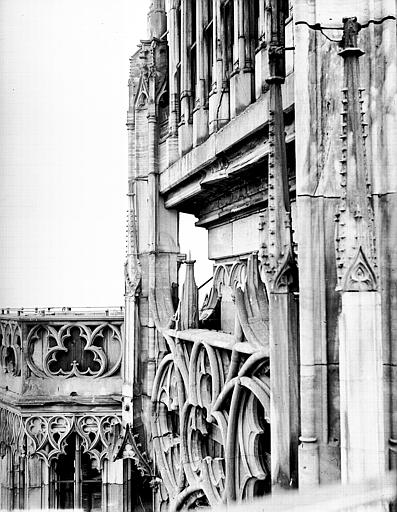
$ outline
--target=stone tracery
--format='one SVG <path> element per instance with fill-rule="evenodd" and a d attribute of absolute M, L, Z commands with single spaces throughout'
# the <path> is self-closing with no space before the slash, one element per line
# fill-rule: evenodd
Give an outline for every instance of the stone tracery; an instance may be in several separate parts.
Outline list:
<path fill-rule="evenodd" d="M 16 322 L 10 321 L 2 321 L 0 324 L 0 362 L 3 372 L 15 376 L 19 376 L 21 371 L 21 351 L 22 335 L 20 327 Z"/>
<path fill-rule="evenodd" d="M 35 375 L 46 377 L 60 377 L 67 378 L 75 376 L 80 377 L 105 377 L 113 375 L 119 369 L 121 361 L 121 332 L 117 326 L 107 323 L 92 326 L 80 323 L 63 324 L 59 329 L 54 325 L 37 325 L 30 330 L 27 337 L 28 349 L 28 355 L 27 364 Z"/>
<path fill-rule="evenodd" d="M 257 255 L 253 254 L 246 260 L 219 266 L 215 271 L 211 295 L 207 302 L 202 319 L 207 320 L 214 310 L 214 304 L 221 299 L 223 285 L 231 287 L 233 292 L 239 294 L 239 304 L 236 308 L 237 333 L 230 334 L 202 329 L 188 329 L 184 331 L 163 330 L 162 334 L 167 342 L 169 352 L 160 363 L 153 387 L 152 400 L 154 408 L 153 421 L 153 441 L 157 464 L 172 507 L 177 509 L 189 502 L 206 502 L 212 505 L 231 499 L 242 500 L 268 491 L 270 484 L 270 391 L 268 350 L 266 342 L 266 293 L 259 275 Z M 242 326 L 238 324 L 243 317 L 246 321 Z"/>
<path fill-rule="evenodd" d="M 28 416 L 22 416 L 6 409 L 0 408 L 0 443 L 1 457 L 5 454 L 4 447 L 9 446 L 17 453 L 25 453 L 25 444 L 27 448 L 27 456 L 38 456 L 47 464 L 64 452 L 70 434 L 74 432 L 80 436 L 84 452 L 89 454 L 99 468 L 105 458 L 109 458 L 112 454 L 109 450 L 113 441 L 114 427 L 120 424 L 120 417 L 114 414 L 105 414 L 101 416 L 90 414 L 77 415 L 69 414 L 46 415 L 40 414 Z"/>

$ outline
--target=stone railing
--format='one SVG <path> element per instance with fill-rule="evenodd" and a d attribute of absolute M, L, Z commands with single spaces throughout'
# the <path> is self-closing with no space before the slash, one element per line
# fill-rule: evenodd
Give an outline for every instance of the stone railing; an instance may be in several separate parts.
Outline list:
<path fill-rule="evenodd" d="M 6 376 L 20 377 L 22 368 L 27 370 L 26 377 L 32 376 L 48 378 L 91 377 L 106 377 L 116 374 L 120 368 L 122 353 L 122 328 L 124 317 L 122 308 L 107 308 L 101 309 L 83 308 L 79 309 L 61 308 L 7 309 L 2 308 L 0 316 L 0 360 L 1 368 Z"/>

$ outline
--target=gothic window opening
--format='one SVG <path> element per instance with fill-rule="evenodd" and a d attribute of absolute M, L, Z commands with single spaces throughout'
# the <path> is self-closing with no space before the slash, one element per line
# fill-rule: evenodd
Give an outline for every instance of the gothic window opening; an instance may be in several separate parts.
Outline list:
<path fill-rule="evenodd" d="M 180 93 L 181 95 L 181 10 L 180 5 L 176 8 L 176 19 L 175 36 L 177 43 L 176 47 L 177 55 L 176 59 L 175 82 L 175 90 L 176 98 L 175 102 L 176 118 L 178 125 L 181 120 Z"/>
<path fill-rule="evenodd" d="M 296 167 L 295 146 L 295 141 L 293 140 L 286 144 L 287 167 L 288 178 L 291 179 L 295 179 L 296 175 Z"/>
<path fill-rule="evenodd" d="M 224 46 L 223 51 L 223 61 L 224 77 L 226 81 L 228 81 L 233 71 L 233 58 L 234 36 L 234 0 L 226 0 L 222 6 L 222 26 Z"/>
<path fill-rule="evenodd" d="M 24 504 L 24 484 L 25 480 L 24 467 L 24 461 L 22 457 L 17 457 L 13 464 L 13 469 L 12 476 L 13 480 L 12 484 L 13 496 L 13 504 L 14 508 L 23 508 Z"/>
<path fill-rule="evenodd" d="M 251 22 L 251 38 L 253 45 L 253 52 L 259 47 L 261 32 L 260 34 L 260 3 L 264 0 L 255 0 L 250 4 L 251 10 L 250 16 Z"/>
<path fill-rule="evenodd" d="M 206 68 L 205 71 L 206 95 L 206 101 L 208 101 L 209 96 L 211 92 L 213 79 L 213 32 L 214 28 L 213 17 L 213 5 L 212 0 L 205 3 L 206 10 L 204 18 L 204 35 L 205 57 Z"/>
<path fill-rule="evenodd" d="M 196 96 L 197 67 L 197 37 L 196 22 L 197 18 L 196 13 L 196 0 L 191 1 L 190 13 L 190 17 L 191 37 L 189 50 L 190 70 L 190 80 L 191 102 L 191 114 L 195 107 L 197 94 Z"/>
<path fill-rule="evenodd" d="M 97 512 L 101 511 L 102 503 L 102 482 L 101 473 L 89 455 L 83 452 L 80 439 L 76 434 L 72 434 L 68 439 L 65 454 L 60 455 L 53 465 L 52 496 L 53 506 L 58 509 L 65 509 L 80 508 L 86 512 Z"/>
<path fill-rule="evenodd" d="M 131 459 L 123 459 L 123 512 L 153 512 L 153 491 L 147 478 L 143 478 L 139 472 Z M 140 492 L 136 492 L 138 488 Z"/>
<path fill-rule="evenodd" d="M 161 96 L 158 103 L 158 113 L 159 131 L 160 141 L 164 140 L 168 134 L 168 130 L 169 108 L 169 96 L 168 89 L 166 89 Z"/>

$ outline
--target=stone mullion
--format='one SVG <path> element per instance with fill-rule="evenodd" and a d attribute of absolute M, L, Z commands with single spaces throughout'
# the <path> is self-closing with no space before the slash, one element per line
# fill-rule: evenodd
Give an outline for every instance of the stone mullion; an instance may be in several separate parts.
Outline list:
<path fill-rule="evenodd" d="M 238 59 L 239 61 L 238 66 L 240 70 L 245 68 L 246 59 L 245 48 L 245 42 L 246 38 L 245 29 L 245 15 L 244 8 L 245 0 L 237 0 L 238 6 L 237 12 L 238 12 L 238 54 Z"/>
<path fill-rule="evenodd" d="M 20 354 L 21 360 L 21 388 L 24 392 L 26 389 L 30 371 L 27 362 L 29 359 L 29 349 L 27 340 L 28 332 L 28 328 L 25 322 L 20 324 L 22 338 L 21 339 L 21 356 Z"/>
<path fill-rule="evenodd" d="M 147 394 L 150 396 L 150 392 L 153 382 L 155 371 L 156 362 L 155 347 L 156 332 L 155 323 L 155 312 L 157 308 L 155 295 L 150 292 L 156 290 L 156 265 L 158 257 L 159 227 L 159 186 L 158 163 L 158 127 L 155 109 L 155 102 L 149 103 L 148 116 L 148 191 L 149 233 L 149 308 L 148 331 L 148 357 L 146 379 Z M 150 78 L 149 93 L 151 98 L 155 98 L 156 82 L 155 74 Z"/>
<path fill-rule="evenodd" d="M 185 111 L 187 94 L 190 92 L 189 70 L 189 65 L 188 44 L 190 40 L 189 33 L 188 35 L 190 17 L 188 13 L 189 5 L 189 0 L 181 0 L 181 100 L 184 106 L 183 111 Z"/>
<path fill-rule="evenodd" d="M 41 458 L 37 458 L 39 459 L 39 465 L 41 462 L 41 508 L 45 508 L 49 507 L 50 503 L 50 492 L 49 488 L 50 480 L 50 464 L 45 463 Z M 76 508 L 76 501 L 74 505 Z"/>
<path fill-rule="evenodd" d="M 205 43 L 203 27 L 206 22 L 206 17 L 204 17 L 203 6 L 203 2 L 206 0 L 196 0 L 196 59 L 197 63 L 196 70 L 196 103 L 193 107 L 193 110 L 204 107 L 206 101 L 205 86 L 206 79 L 205 54 Z"/>
<path fill-rule="evenodd" d="M 229 120 L 229 89 L 226 78 L 227 68 L 228 65 L 227 60 L 228 51 L 225 45 L 226 41 L 225 26 L 228 20 L 222 20 L 221 8 L 221 4 L 220 0 L 214 0 L 214 5 L 213 10 L 214 14 L 213 21 L 213 80 L 215 87 L 209 99 L 209 132 L 212 133 L 217 130 L 225 123 Z"/>
<path fill-rule="evenodd" d="M 81 443 L 80 436 L 76 434 L 75 439 L 75 470 L 74 493 L 74 508 L 82 508 L 82 483 L 81 478 L 82 480 L 81 457 Z"/>
<path fill-rule="evenodd" d="M 234 24 L 234 34 L 233 57 L 233 71 L 237 71 L 239 68 L 239 16 L 239 4 L 240 0 L 231 0 L 234 6 L 233 10 Z"/>

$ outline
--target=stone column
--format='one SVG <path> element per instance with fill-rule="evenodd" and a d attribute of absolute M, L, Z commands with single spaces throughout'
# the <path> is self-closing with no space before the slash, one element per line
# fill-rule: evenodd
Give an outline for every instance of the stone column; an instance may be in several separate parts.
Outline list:
<path fill-rule="evenodd" d="M 283 13 L 278 3 L 274 1 L 272 9 L 271 31 L 268 35 L 269 49 L 269 75 L 267 79 L 269 86 L 269 133 L 268 216 L 268 238 L 266 263 L 269 298 L 269 333 L 271 393 L 270 397 L 271 413 L 271 476 L 273 489 L 295 487 L 297 483 L 297 452 L 299 429 L 298 353 L 298 311 L 294 293 L 298 288 L 297 271 L 293 247 L 288 177 L 287 173 L 284 122 L 281 87 L 285 80 L 284 45 L 283 33 L 284 27 Z"/>
<path fill-rule="evenodd" d="M 325 483 L 339 478 L 339 412 L 337 408 L 339 400 L 337 326 L 338 295 L 335 291 L 336 279 L 334 236 L 335 227 L 333 222 L 338 196 L 334 171 L 339 158 L 338 150 L 340 130 L 340 120 L 339 109 L 335 111 L 335 95 L 341 87 L 341 67 L 334 51 L 333 45 L 310 27 L 318 21 L 315 1 L 297 0 L 294 4 L 295 44 L 295 78 L 296 158 L 296 188 L 299 277 L 300 361 L 301 430 L 299 450 L 299 487 L 303 488 L 317 485 L 323 479 Z M 325 80 L 326 76 L 332 76 L 332 80 Z"/>
<path fill-rule="evenodd" d="M 385 442 L 384 421 L 381 319 L 381 302 L 378 287 L 376 239 L 373 204 L 371 194 L 371 178 L 368 172 L 365 141 L 365 129 L 359 60 L 364 53 L 358 46 L 358 37 L 361 27 L 356 17 L 343 19 L 344 24 L 341 55 L 344 66 L 344 87 L 342 91 L 342 134 L 341 181 L 342 195 L 337 216 L 337 229 L 336 242 L 338 266 L 338 288 L 341 292 L 340 339 L 340 385 L 341 445 L 341 470 L 342 482 L 360 481 L 373 477 L 381 477 L 385 470 Z"/>
<path fill-rule="evenodd" d="M 106 461 L 102 471 L 103 494 L 102 503 L 102 512 L 111 512 L 115 510 L 123 511 L 123 460 L 118 460 L 116 461 Z"/>
<path fill-rule="evenodd" d="M 340 405 L 341 423 L 341 465 L 342 483 L 359 482 L 367 479 L 381 477 L 385 470 L 385 455 L 383 401 L 383 383 L 380 308 L 380 294 L 376 291 L 343 291 L 342 296 L 342 311 L 340 321 L 340 385 L 341 401 Z"/>

